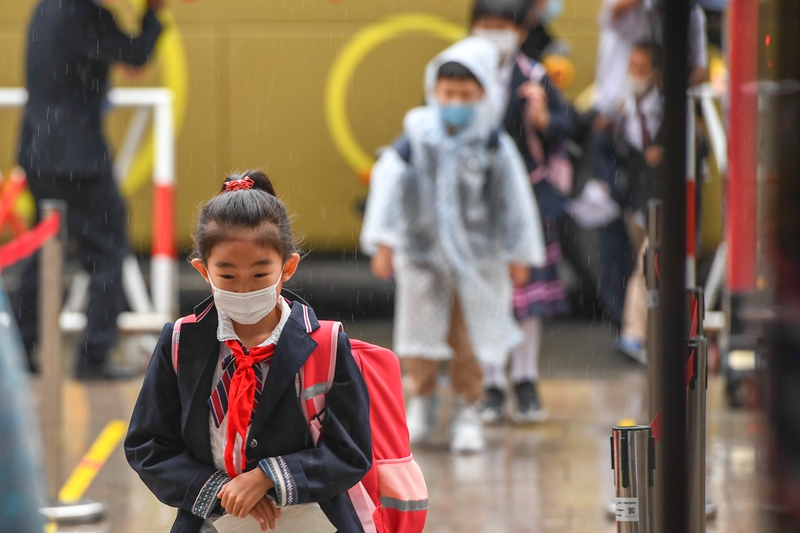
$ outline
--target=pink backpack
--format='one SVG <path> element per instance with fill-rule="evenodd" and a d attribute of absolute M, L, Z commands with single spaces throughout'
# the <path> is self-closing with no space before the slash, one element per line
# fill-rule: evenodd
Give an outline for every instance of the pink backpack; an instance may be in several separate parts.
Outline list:
<path fill-rule="evenodd" d="M 372 467 L 361 481 L 347 492 L 366 533 L 422 533 L 427 515 L 428 494 L 423 475 L 411 453 L 404 404 L 399 360 L 391 350 L 350 338 L 352 354 L 364 378 L 370 397 L 370 417 L 373 451 Z M 325 398 L 333 383 L 339 334 L 343 330 L 342 323 L 319 320 L 320 328 L 309 334 L 318 345 L 299 372 L 301 405 L 315 443 L 322 438 Z M 195 322 L 205 316 L 206 311 L 199 316 L 191 315 L 177 320 L 173 326 L 172 349 L 172 364 L 177 376 L 181 324 Z"/>

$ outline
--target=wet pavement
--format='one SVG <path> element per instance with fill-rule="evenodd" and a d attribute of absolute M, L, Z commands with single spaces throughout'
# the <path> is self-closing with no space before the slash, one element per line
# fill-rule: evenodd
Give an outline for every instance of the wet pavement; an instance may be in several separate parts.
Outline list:
<path fill-rule="evenodd" d="M 413 450 L 429 484 L 430 506 L 426 531 L 439 533 L 559 531 L 589 533 L 609 533 L 616 530 L 604 507 L 614 497 L 609 455 L 610 428 L 622 418 L 646 422 L 645 369 L 613 351 L 609 328 L 597 322 L 571 321 L 546 326 L 541 367 L 542 377 L 541 394 L 550 418 L 544 423 L 525 426 L 503 424 L 487 427 L 487 451 L 479 455 L 453 456 L 447 451 L 446 440 L 448 401 L 445 393 L 440 420 L 439 442 Z M 760 461 L 761 424 L 758 413 L 732 410 L 725 405 L 723 383 L 719 377 L 709 379 L 708 432 L 708 466 L 709 496 L 720 506 L 716 520 L 709 522 L 709 532 L 757 532 L 755 521 L 757 498 L 757 466 Z M 108 521 L 79 527 L 61 527 L 61 531 L 136 533 L 169 530 L 175 511 L 157 502 L 125 462 L 121 447 L 117 447 L 85 495 L 109 504 Z M 109 420 L 127 420 L 142 380 L 123 383 L 66 384 L 64 407 L 65 421 L 63 464 L 65 473 L 71 471 Z M 351 336 L 385 345 L 391 341 L 391 322 L 382 320 L 345 323 Z"/>

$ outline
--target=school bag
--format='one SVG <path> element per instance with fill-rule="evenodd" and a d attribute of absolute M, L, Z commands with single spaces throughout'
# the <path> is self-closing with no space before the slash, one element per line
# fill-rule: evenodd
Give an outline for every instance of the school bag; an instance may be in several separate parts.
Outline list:
<path fill-rule="evenodd" d="M 351 338 L 351 352 L 364 378 L 370 396 L 370 419 L 373 453 L 372 467 L 358 484 L 349 489 L 348 493 L 365 533 L 422 533 L 427 515 L 428 491 L 421 470 L 411 455 L 404 403 L 399 359 L 391 350 Z M 309 335 L 318 345 L 299 372 L 299 400 L 315 445 L 322 438 L 325 410 L 325 398 L 333 383 L 337 355 L 338 335 L 344 329 L 340 322 L 319 320 L 320 327 Z M 181 324 L 199 320 L 194 314 L 177 320 L 173 326 L 172 347 L 172 366 L 177 376 Z"/>

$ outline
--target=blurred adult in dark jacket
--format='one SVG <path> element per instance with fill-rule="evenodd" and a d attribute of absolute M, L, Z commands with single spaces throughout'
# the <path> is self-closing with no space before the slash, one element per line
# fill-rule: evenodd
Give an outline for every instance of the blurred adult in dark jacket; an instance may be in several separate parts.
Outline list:
<path fill-rule="evenodd" d="M 118 375 L 106 360 L 116 338 L 116 319 L 124 304 L 121 280 L 122 261 L 128 249 L 125 205 L 112 177 L 111 154 L 102 132 L 102 110 L 107 91 L 109 70 L 116 62 L 140 67 L 148 63 L 162 28 L 155 14 L 166 0 L 148 0 L 148 7 L 142 19 L 140 36 L 132 36 L 119 29 L 112 13 L 104 8 L 101 0 L 41 0 L 35 9 L 29 27 L 26 60 L 26 74 L 29 97 L 23 120 L 19 142 L 19 163 L 27 172 L 30 189 L 37 203 L 44 199 L 60 199 L 68 202 L 67 227 L 69 237 L 75 242 L 83 268 L 92 276 L 85 339 L 78 345 L 78 377 L 82 379 L 112 378 Z M 25 270 L 15 301 L 15 310 L 31 366 L 37 331 L 37 261 L 35 257 Z"/>

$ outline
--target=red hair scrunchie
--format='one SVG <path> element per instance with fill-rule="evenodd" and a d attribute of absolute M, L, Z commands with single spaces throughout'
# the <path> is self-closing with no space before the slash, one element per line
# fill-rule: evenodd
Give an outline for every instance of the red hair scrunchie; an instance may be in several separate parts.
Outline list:
<path fill-rule="evenodd" d="M 225 192 L 237 191 L 242 190 L 248 190 L 253 188 L 255 184 L 253 179 L 249 177 L 244 178 L 239 180 L 234 180 L 226 182 L 225 187 Z"/>

